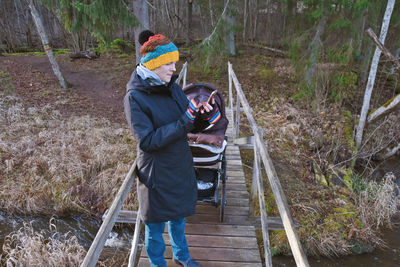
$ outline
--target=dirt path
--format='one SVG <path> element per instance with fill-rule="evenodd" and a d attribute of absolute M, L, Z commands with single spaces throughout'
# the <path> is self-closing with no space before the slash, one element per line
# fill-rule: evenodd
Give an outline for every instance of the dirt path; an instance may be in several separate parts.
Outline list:
<path fill-rule="evenodd" d="M 63 74 L 68 82 L 71 84 L 71 88 L 65 90 L 60 87 L 54 75 L 47 57 L 35 55 L 25 55 L 21 56 L 16 56 L 0 57 L 0 68 L 4 69 L 12 76 L 16 92 L 19 95 L 30 104 L 37 105 L 48 103 L 68 116 L 74 114 L 78 115 L 89 114 L 100 117 L 105 117 L 109 119 L 113 122 L 125 122 L 122 103 L 125 92 L 125 84 L 128 80 L 130 74 L 128 68 L 119 63 L 113 62 L 112 58 L 104 56 L 96 60 L 87 60 L 85 59 L 72 61 L 65 55 L 58 55 L 57 59 Z M 60 98 L 68 99 L 68 101 L 60 101 Z M 128 60 L 125 64 L 130 64 Z"/>

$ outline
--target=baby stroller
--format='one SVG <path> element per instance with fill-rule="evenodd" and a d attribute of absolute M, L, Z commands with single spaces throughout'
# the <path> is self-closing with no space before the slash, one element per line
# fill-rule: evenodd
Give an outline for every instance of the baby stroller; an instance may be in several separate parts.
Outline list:
<path fill-rule="evenodd" d="M 225 134 L 228 124 L 228 120 L 226 117 L 224 99 L 221 93 L 218 90 L 214 99 L 220 110 L 221 117 L 217 123 L 211 125 L 201 132 L 189 133 L 188 138 L 191 151 L 193 156 L 198 188 L 198 202 L 208 202 L 220 208 L 220 221 L 222 222 L 224 218 L 224 210 L 226 203 L 225 191 L 226 183 L 226 165 L 225 150 L 227 143 L 227 138 Z M 217 90 L 212 84 L 195 83 L 187 85 L 183 90 L 189 100 L 195 97 L 199 98 L 200 102 L 206 102 L 213 91 Z"/>

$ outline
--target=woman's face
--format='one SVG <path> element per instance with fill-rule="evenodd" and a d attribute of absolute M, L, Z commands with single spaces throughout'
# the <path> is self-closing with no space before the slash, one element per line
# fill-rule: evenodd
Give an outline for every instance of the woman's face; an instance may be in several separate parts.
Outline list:
<path fill-rule="evenodd" d="M 166 64 L 159 67 L 153 70 L 153 72 L 154 72 L 160 77 L 161 81 L 168 83 L 169 83 L 173 74 L 176 70 L 175 65 L 176 62 L 173 62 Z"/>

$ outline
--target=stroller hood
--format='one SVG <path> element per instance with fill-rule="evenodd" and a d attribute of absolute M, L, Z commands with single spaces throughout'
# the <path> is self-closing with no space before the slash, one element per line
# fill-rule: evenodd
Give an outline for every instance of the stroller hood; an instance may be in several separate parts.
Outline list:
<path fill-rule="evenodd" d="M 217 94 L 216 94 L 214 99 L 220 110 L 221 114 L 221 119 L 211 127 L 208 128 L 199 133 L 189 133 L 188 135 L 189 143 L 204 144 L 216 146 L 221 147 L 223 143 L 228 124 L 228 120 L 226 116 L 224 99 L 222 94 L 217 88 L 210 84 L 198 83 L 192 83 L 182 89 L 189 100 L 199 95 L 200 101 L 206 101 L 210 95 L 214 90 L 217 90 Z"/>

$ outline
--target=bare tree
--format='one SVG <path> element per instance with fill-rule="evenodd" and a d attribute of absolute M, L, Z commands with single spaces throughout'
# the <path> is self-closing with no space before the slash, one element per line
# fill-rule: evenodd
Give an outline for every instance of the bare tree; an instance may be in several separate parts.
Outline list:
<path fill-rule="evenodd" d="M 191 44 L 192 36 L 192 25 L 193 7 L 193 0 L 187 0 L 187 19 L 186 36 L 186 44 L 189 45 Z"/>
<path fill-rule="evenodd" d="M 53 54 L 51 46 L 50 46 L 48 38 L 38 12 L 33 2 L 33 0 L 29 0 L 29 7 L 31 11 L 32 17 L 34 21 L 37 28 L 37 30 L 41 38 L 44 49 L 48 57 L 52 67 L 54 73 L 58 79 L 60 83 L 60 84 L 64 89 L 67 88 L 67 83 L 64 78 L 61 72 L 58 64 Z"/>
<path fill-rule="evenodd" d="M 381 50 L 377 47 L 375 51 L 371 65 L 370 73 L 369 75 L 365 93 L 364 96 L 363 104 L 358 125 L 357 126 L 356 137 L 355 139 L 357 148 L 360 148 L 362 141 L 363 133 L 366 122 L 367 117 L 370 104 L 370 101 L 374 85 L 377 69 L 381 52 Z M 381 28 L 381 32 L 379 40 L 383 45 L 385 40 L 389 25 L 392 12 L 395 4 L 395 0 L 388 0 L 386 9 Z"/>

